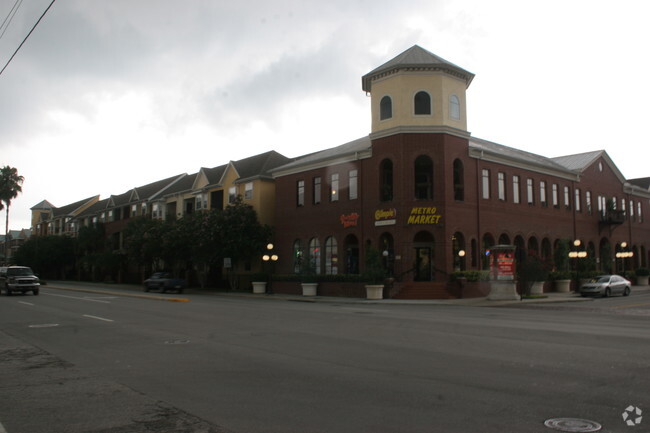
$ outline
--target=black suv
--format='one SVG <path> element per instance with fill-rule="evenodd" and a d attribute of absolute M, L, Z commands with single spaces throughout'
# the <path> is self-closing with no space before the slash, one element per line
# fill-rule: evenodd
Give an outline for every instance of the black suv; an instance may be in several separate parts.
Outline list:
<path fill-rule="evenodd" d="M 0 290 L 5 289 L 8 297 L 14 292 L 22 292 L 23 294 L 30 291 L 35 295 L 39 295 L 40 284 L 39 279 L 33 272 L 31 268 L 23 266 L 11 266 L 0 268 Z"/>

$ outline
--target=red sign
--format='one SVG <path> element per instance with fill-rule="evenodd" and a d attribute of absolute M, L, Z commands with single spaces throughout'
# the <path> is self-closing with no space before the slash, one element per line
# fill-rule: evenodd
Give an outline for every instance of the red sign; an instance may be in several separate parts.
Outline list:
<path fill-rule="evenodd" d="M 515 273 L 515 265 L 514 254 L 511 252 L 496 252 L 496 262 L 497 280 L 513 280 Z"/>
<path fill-rule="evenodd" d="M 359 214 L 355 212 L 348 215 L 341 215 L 340 217 L 340 221 L 344 228 L 352 227 L 356 227 L 358 224 Z"/>

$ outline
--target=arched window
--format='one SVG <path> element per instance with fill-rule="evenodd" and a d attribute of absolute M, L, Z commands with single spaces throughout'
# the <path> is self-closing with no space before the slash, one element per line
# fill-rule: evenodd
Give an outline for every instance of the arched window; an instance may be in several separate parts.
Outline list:
<path fill-rule="evenodd" d="M 345 239 L 345 243 L 344 247 L 345 249 L 345 273 L 352 274 L 359 274 L 359 243 L 357 237 L 353 235 L 348 235 Z"/>
<path fill-rule="evenodd" d="M 433 199 L 433 163 L 430 157 L 422 155 L 416 159 L 414 164 L 415 186 L 415 199 L 428 200 Z"/>
<path fill-rule="evenodd" d="M 431 98 L 429 94 L 424 91 L 420 91 L 415 95 L 414 100 L 414 115 L 431 115 Z"/>
<path fill-rule="evenodd" d="M 321 253 L 319 240 L 316 238 L 312 238 L 309 242 L 309 254 L 308 258 L 310 266 L 313 268 L 316 274 L 321 274 Z"/>
<path fill-rule="evenodd" d="M 460 120 L 460 103 L 459 98 L 455 95 L 450 95 L 449 100 L 449 108 L 450 118 L 454 120 Z"/>
<path fill-rule="evenodd" d="M 332 275 L 338 274 L 338 259 L 337 242 L 334 237 L 328 237 L 325 242 L 325 274 Z"/>
<path fill-rule="evenodd" d="M 303 257 L 303 253 L 302 244 L 299 239 L 294 241 L 293 248 L 293 258 L 294 262 L 293 263 L 294 273 L 300 273 Z"/>
<path fill-rule="evenodd" d="M 390 97 L 389 96 L 385 96 L 381 99 L 380 104 L 380 120 L 383 120 L 392 118 L 392 101 Z"/>
<path fill-rule="evenodd" d="M 464 201 L 464 167 L 462 161 L 458 159 L 456 159 L 453 164 L 453 176 L 454 198 L 457 201 Z"/>
<path fill-rule="evenodd" d="M 386 159 L 381 162 L 380 168 L 380 201 L 391 201 L 393 198 L 393 164 L 391 160 Z"/>

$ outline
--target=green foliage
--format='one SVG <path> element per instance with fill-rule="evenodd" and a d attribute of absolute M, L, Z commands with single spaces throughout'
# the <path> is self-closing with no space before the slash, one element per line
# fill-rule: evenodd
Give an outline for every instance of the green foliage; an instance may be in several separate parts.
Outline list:
<path fill-rule="evenodd" d="M 570 241 L 567 239 L 562 239 L 557 242 L 557 245 L 554 251 L 554 260 L 555 270 L 558 272 L 564 272 L 569 271 L 569 263 Z"/>
<path fill-rule="evenodd" d="M 650 270 L 649 268 L 641 267 L 639 268 L 637 268 L 635 272 L 636 276 L 649 276 L 650 274 Z"/>
<path fill-rule="evenodd" d="M 489 281 L 489 277 L 490 271 L 467 270 L 465 271 L 457 271 L 451 274 L 451 280 L 456 281 L 460 278 L 465 278 L 469 282 Z"/>
<path fill-rule="evenodd" d="M 316 267 L 314 263 L 314 259 L 309 257 L 306 258 L 301 261 L 300 274 L 300 281 L 304 283 L 314 283 L 318 282 L 319 276 L 316 272 Z"/>
<path fill-rule="evenodd" d="M 549 280 L 553 281 L 568 280 L 572 279 L 573 275 L 570 271 L 557 271 L 555 272 L 551 272 L 549 275 Z"/>
<path fill-rule="evenodd" d="M 67 274 L 73 270 L 75 265 L 75 239 L 64 236 L 43 236 L 41 237 L 33 237 L 25 242 L 16 252 L 14 258 L 15 264 L 31 267 L 37 274 L 43 278 L 65 278 Z"/>
<path fill-rule="evenodd" d="M 369 247 L 366 252 L 364 271 L 362 275 L 364 280 L 370 284 L 383 284 L 387 274 L 387 272 L 383 265 L 380 251 L 377 248 Z"/>

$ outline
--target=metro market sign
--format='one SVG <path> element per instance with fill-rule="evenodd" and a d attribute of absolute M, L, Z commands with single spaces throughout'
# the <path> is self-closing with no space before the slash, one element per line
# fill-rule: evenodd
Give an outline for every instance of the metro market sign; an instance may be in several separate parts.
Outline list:
<path fill-rule="evenodd" d="M 428 225 L 439 224 L 441 219 L 442 215 L 438 213 L 436 207 L 413 207 L 410 212 L 407 222 L 407 225 Z"/>

